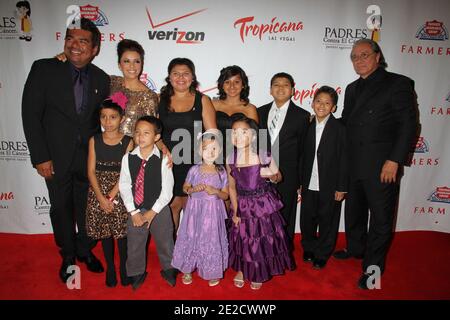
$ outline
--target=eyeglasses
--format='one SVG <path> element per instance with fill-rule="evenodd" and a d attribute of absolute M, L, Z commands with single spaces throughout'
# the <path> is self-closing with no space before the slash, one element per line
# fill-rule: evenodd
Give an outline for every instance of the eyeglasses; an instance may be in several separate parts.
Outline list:
<path fill-rule="evenodd" d="M 352 54 L 350 57 L 352 62 L 355 62 L 361 59 L 362 60 L 366 60 L 372 55 L 376 53 L 374 52 L 368 53 L 364 52 L 359 55 Z"/>
<path fill-rule="evenodd" d="M 188 72 L 183 73 L 173 72 L 171 74 L 172 77 L 177 78 L 183 77 L 184 78 L 188 78 L 192 76 L 192 74 Z"/>

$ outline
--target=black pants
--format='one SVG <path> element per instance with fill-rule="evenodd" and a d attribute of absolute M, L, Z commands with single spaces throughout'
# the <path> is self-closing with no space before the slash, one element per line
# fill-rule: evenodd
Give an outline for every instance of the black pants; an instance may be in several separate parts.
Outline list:
<path fill-rule="evenodd" d="M 386 255 L 391 242 L 394 224 L 395 211 L 399 190 L 399 184 L 391 184 L 381 183 L 379 177 L 368 179 L 355 180 L 350 182 L 348 195 L 345 208 L 345 227 L 348 252 L 353 255 L 364 255 L 363 264 L 363 271 L 365 272 L 369 266 L 374 265 L 379 266 L 381 272 L 384 272 Z M 369 219 L 369 209 L 370 211 L 370 222 Z"/>
<path fill-rule="evenodd" d="M 286 223 L 286 232 L 290 246 L 293 248 L 293 242 L 295 233 L 295 229 L 297 208 L 297 184 L 289 178 L 288 174 L 294 172 L 289 169 L 285 171 L 282 171 L 284 174 L 282 183 L 276 184 L 276 188 L 281 197 L 282 201 L 284 205 L 280 212 L 284 219 Z"/>
<path fill-rule="evenodd" d="M 54 238 L 57 245 L 61 250 L 60 252 L 63 257 L 75 257 L 76 254 L 82 257 L 87 256 L 95 245 L 96 241 L 87 237 L 85 223 L 85 213 L 87 205 L 87 196 L 89 184 L 87 176 L 87 154 L 85 149 L 77 148 L 72 164 L 67 173 L 60 175 L 56 172 L 52 179 L 47 179 L 46 182 L 51 204 L 50 216 L 54 234 Z M 78 231 L 76 233 L 76 226 Z"/>
<path fill-rule="evenodd" d="M 307 190 L 302 191 L 302 200 L 300 216 L 300 225 L 302 237 L 302 246 L 305 251 L 312 252 L 317 259 L 328 260 L 334 249 L 336 242 L 339 226 L 341 206 L 342 202 L 334 200 L 334 194 L 332 197 L 329 193 L 325 194 L 319 191 Z M 319 233 L 317 236 L 317 229 Z"/>

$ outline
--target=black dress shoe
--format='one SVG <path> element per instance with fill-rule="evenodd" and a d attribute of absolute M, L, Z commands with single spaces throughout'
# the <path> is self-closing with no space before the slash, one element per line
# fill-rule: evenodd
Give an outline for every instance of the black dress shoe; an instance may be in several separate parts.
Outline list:
<path fill-rule="evenodd" d="M 171 269 L 161 270 L 160 274 L 166 281 L 170 286 L 174 287 L 176 283 L 176 278 L 179 270 L 172 268 Z"/>
<path fill-rule="evenodd" d="M 120 270 L 120 275 L 121 285 L 125 287 L 131 284 L 131 278 L 127 276 L 126 269 L 127 268 L 123 265 L 121 265 Z"/>
<path fill-rule="evenodd" d="M 76 258 L 63 258 L 62 264 L 59 271 L 59 276 L 63 283 L 67 283 L 67 281 L 72 274 L 73 276 L 74 271 L 69 273 L 67 271 L 68 267 L 76 264 L 75 259 Z"/>
<path fill-rule="evenodd" d="M 144 282 L 146 278 L 147 274 L 147 272 L 145 272 L 142 274 L 130 277 L 130 279 L 132 287 L 133 290 L 137 290 Z"/>
<path fill-rule="evenodd" d="M 90 253 L 89 255 L 85 257 L 81 257 L 77 256 L 78 261 L 82 262 L 86 264 L 88 270 L 95 273 L 100 273 L 104 272 L 104 269 L 100 261 L 100 260 L 97 259 L 94 254 Z"/>
<path fill-rule="evenodd" d="M 305 251 L 303 255 L 303 261 L 306 262 L 312 262 L 314 259 L 314 255 L 313 253 L 309 251 Z"/>
<path fill-rule="evenodd" d="M 314 259 L 313 262 L 313 268 L 318 270 L 322 269 L 326 266 L 327 260 L 321 259 Z"/>
<path fill-rule="evenodd" d="M 121 285 L 125 287 L 130 285 L 132 282 L 131 277 L 125 276 L 127 277 L 121 277 Z"/>
<path fill-rule="evenodd" d="M 107 269 L 106 276 L 106 278 L 105 283 L 107 287 L 116 287 L 117 283 L 116 272 L 115 274 L 115 269 Z"/>
<path fill-rule="evenodd" d="M 359 279 L 358 282 L 358 286 L 360 289 L 367 290 L 369 289 L 367 285 L 367 282 L 370 276 L 369 274 L 363 273 Z"/>
<path fill-rule="evenodd" d="M 351 258 L 359 259 L 363 259 L 363 255 L 353 255 L 349 253 L 346 249 L 338 251 L 337 251 L 333 253 L 333 257 L 339 260 L 345 260 Z"/>

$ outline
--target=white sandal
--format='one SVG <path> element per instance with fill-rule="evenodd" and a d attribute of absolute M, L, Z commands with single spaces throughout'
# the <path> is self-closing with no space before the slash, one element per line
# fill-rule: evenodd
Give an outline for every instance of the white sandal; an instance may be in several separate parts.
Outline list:
<path fill-rule="evenodd" d="M 184 275 L 183 273 L 182 279 L 182 283 L 186 285 L 187 285 L 191 284 L 193 280 L 192 279 L 192 274 L 190 273 L 185 273 Z"/>
<path fill-rule="evenodd" d="M 238 275 L 236 275 L 233 280 L 234 284 L 237 288 L 242 288 L 244 286 L 245 282 L 243 278 L 238 278 Z"/>
<path fill-rule="evenodd" d="M 208 281 L 208 285 L 211 287 L 217 286 L 220 282 L 220 280 L 218 279 L 213 279 L 215 280 L 210 280 Z"/>
<path fill-rule="evenodd" d="M 250 284 L 251 289 L 255 290 L 259 290 L 262 286 L 262 283 L 251 282 L 251 286 Z"/>

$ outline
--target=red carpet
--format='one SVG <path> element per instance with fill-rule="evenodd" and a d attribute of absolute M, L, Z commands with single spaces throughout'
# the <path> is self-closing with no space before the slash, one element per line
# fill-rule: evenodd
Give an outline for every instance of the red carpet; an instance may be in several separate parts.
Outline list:
<path fill-rule="evenodd" d="M 183 285 L 179 276 L 176 288 L 170 288 L 159 275 L 159 266 L 153 241 L 150 246 L 148 270 L 149 274 L 146 281 L 138 291 L 134 292 L 128 287 L 107 288 L 104 284 L 104 274 L 93 274 L 87 271 L 85 265 L 81 263 L 81 290 L 69 290 L 61 283 L 57 274 L 61 261 L 51 235 L 30 235 L 0 234 L 0 249 L 2 260 L 0 267 L 0 299 L 125 299 L 156 299 L 211 300 L 272 299 L 276 300 L 325 299 L 450 299 L 450 234 L 431 232 L 401 232 L 396 234 L 388 258 L 386 272 L 382 278 L 380 290 L 362 291 L 355 286 L 360 273 L 360 260 L 340 261 L 331 258 L 326 268 L 320 271 L 313 270 L 310 264 L 305 264 L 301 259 L 302 251 L 297 244 L 295 252 L 297 269 L 282 276 L 278 276 L 263 285 L 260 291 L 252 291 L 247 283 L 243 289 L 235 288 L 232 283 L 234 272 L 230 269 L 217 287 L 208 287 L 207 282 L 202 280 L 195 275 L 193 285 Z M 93 251 L 103 262 L 103 257 L 100 243 Z M 340 234 L 337 248 L 341 248 L 345 245 L 344 235 Z"/>

